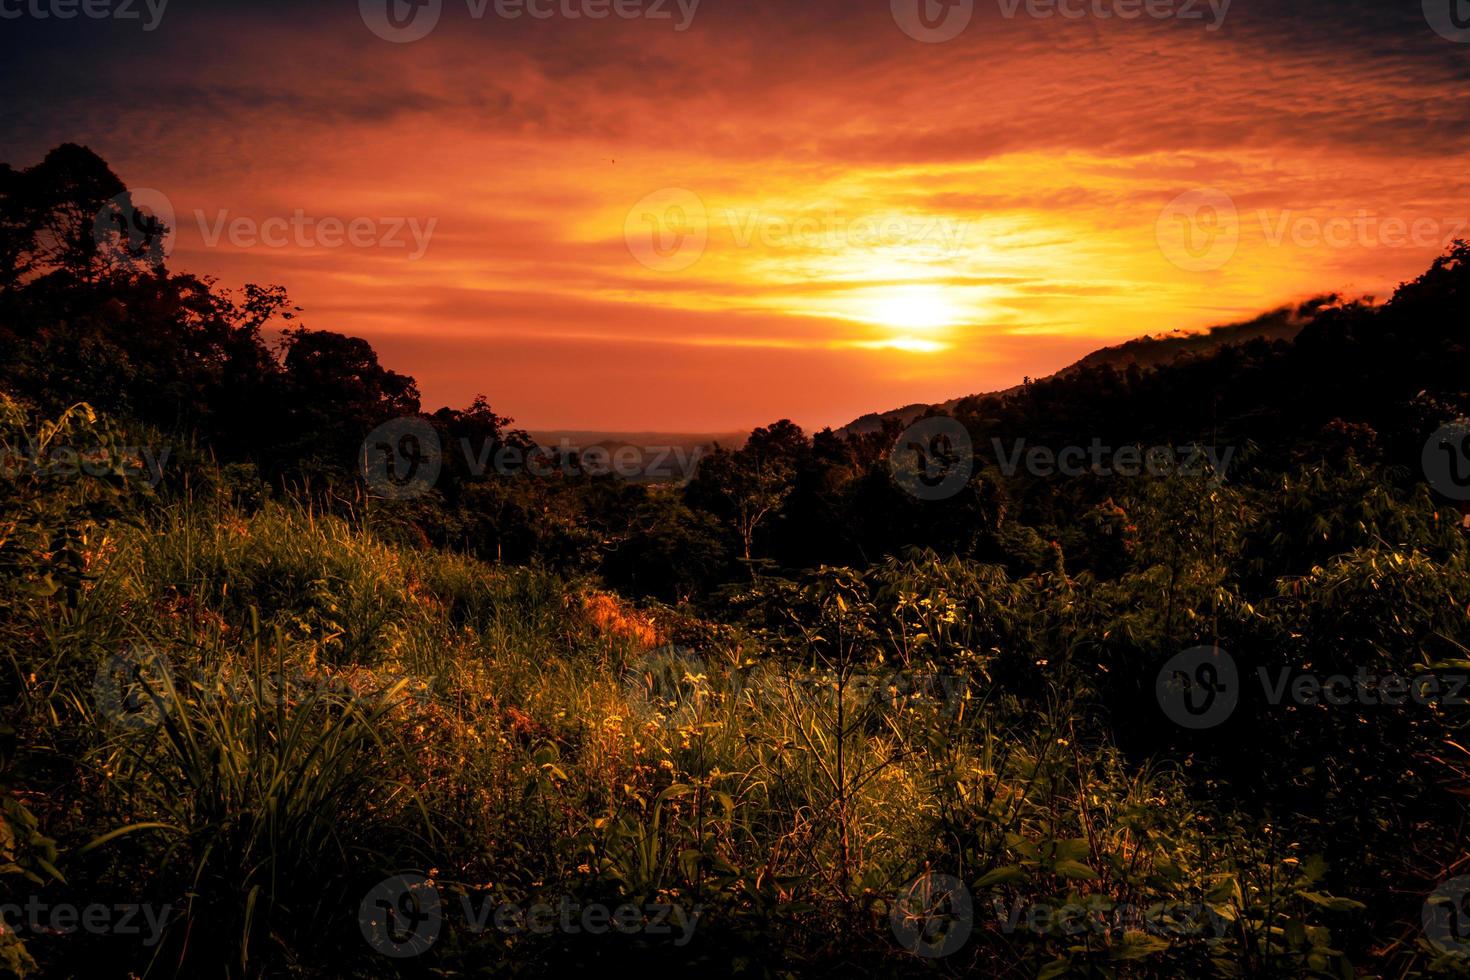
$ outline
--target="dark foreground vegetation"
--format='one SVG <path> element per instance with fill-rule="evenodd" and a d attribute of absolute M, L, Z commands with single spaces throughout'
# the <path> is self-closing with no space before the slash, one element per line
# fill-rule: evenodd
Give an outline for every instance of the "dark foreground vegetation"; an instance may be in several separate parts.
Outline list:
<path fill-rule="evenodd" d="M 581 967 L 738 976 L 1402 976 L 1470 973 L 1470 908 L 1446 883 L 1470 872 L 1467 747 L 1470 573 L 1457 489 L 1470 496 L 1470 461 L 1435 480 L 1433 433 L 1470 412 L 1470 246 L 1458 245 L 1385 304 L 1321 304 L 1295 339 L 1233 345 L 1149 369 L 1090 368 L 957 406 L 964 436 L 920 440 L 920 480 L 891 459 L 911 436 L 814 434 L 780 421 L 705 459 L 687 486 L 594 475 L 573 459 L 540 472 L 476 472 L 471 459 L 534 446 L 485 403 L 423 415 L 413 380 L 382 367 L 365 341 L 301 328 L 282 290 L 250 285 L 236 292 L 162 266 L 156 227 L 108 224 L 124 186 L 90 151 L 64 146 L 27 172 L 0 167 L 0 902 L 0 976 L 554 976 Z M 387 500 L 364 484 L 364 440 L 386 422 L 423 419 L 446 452 L 427 492 Z M 1194 669 L 1186 715 L 1159 683 L 1181 653 L 1228 650 L 1234 681 Z M 1087 449 L 1088 473 L 1061 476 L 1025 450 Z M 1384 702 L 1389 679 L 1430 676 L 1441 695 Z M 1297 679 L 1363 677 L 1348 698 L 1314 697 Z M 1133 468 L 1129 448 L 1215 464 Z"/>

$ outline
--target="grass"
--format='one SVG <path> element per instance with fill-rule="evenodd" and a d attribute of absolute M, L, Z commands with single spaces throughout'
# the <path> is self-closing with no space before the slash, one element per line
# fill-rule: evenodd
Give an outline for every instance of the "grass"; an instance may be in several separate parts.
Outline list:
<path fill-rule="evenodd" d="M 171 906 L 175 914 L 155 948 L 104 937 L 22 936 L 27 949 L 57 975 L 84 974 L 102 961 L 148 975 L 534 975 L 626 960 L 647 971 L 681 966 L 719 975 L 987 973 L 994 976 L 1230 974 L 1265 975 L 1341 969 L 1333 930 L 1360 905 L 1331 896 L 1328 866 L 1264 815 L 1198 797 L 1188 763 L 1139 758 L 1114 744 L 1087 675 L 1101 661 L 1080 637 L 1142 627 L 1125 583 L 1096 589 L 1044 575 L 1014 582 L 996 568 L 916 554 L 861 574 L 829 569 L 803 587 L 769 585 L 772 615 L 732 629 L 659 607 L 637 609 L 585 582 L 387 543 L 362 524 L 281 502 L 246 511 L 215 498 L 150 502 L 139 520 L 99 522 L 81 538 L 87 580 L 74 596 L 14 596 L 4 632 L 17 738 L 27 748 L 15 796 L 60 843 L 60 854 L 26 886 L 57 899 L 90 896 Z M 675 903 L 700 918 L 687 947 L 653 936 L 477 931 L 464 908 L 561 899 L 609 904 Z M 430 951 L 411 962 L 385 958 L 362 939 L 359 903 L 382 879 L 409 872 L 427 877 L 447 901 L 442 933 Z M 955 875 L 974 891 L 973 934 L 943 959 L 918 958 L 894 940 L 895 901 L 928 871 Z M 1211 932 L 1007 927 L 999 908 L 1157 908 L 1161 902 L 1199 905 L 1213 914 Z M 1424 562 L 1374 564 L 1359 556 L 1326 569 L 1332 604 L 1348 604 L 1354 574 L 1385 576 L 1404 594 L 1435 596 L 1441 582 Z M 117 702 L 97 693 L 120 677 L 144 723 L 117 724 Z M 949 683 L 889 686 L 896 673 Z M 0 975 L 25 972 L 25 960 L 0 958 Z M 1254 614 L 1226 602 L 1226 617 Z M 1195 588 L 1219 587 L 1213 570 Z"/>

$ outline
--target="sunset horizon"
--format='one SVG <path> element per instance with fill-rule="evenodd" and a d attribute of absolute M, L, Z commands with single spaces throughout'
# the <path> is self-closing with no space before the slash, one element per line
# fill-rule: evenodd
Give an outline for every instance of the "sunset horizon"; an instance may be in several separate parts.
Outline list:
<path fill-rule="evenodd" d="M 396 1 L 407 35 L 365 3 L 306 11 L 267 6 L 250 18 L 224 3 L 167 6 L 156 21 L 31 19 L 6 23 L 19 40 L 11 70 L 46 80 L 57 55 L 88 59 L 87 83 L 51 84 L 40 102 L 8 111 L 10 163 L 29 167 L 60 142 L 87 144 L 177 226 L 170 264 L 201 276 L 285 286 L 308 326 L 366 338 L 392 367 L 417 378 L 426 406 L 464 406 L 478 393 L 526 429 L 727 431 L 788 417 L 814 429 L 914 403 L 938 403 L 1051 374 L 1098 348 L 1146 335 L 1238 322 L 1325 293 L 1383 298 L 1467 231 L 1466 112 L 1446 94 L 1465 76 L 1464 60 L 1417 9 L 1359 11 L 1333 35 L 1315 33 L 1311 10 L 1160 0 L 1099 18 L 1086 3 L 893 1 L 839 16 L 834 5 L 632 3 L 588 17 L 575 5 Z M 115 94 L 104 113 L 89 101 L 102 88 Z"/>

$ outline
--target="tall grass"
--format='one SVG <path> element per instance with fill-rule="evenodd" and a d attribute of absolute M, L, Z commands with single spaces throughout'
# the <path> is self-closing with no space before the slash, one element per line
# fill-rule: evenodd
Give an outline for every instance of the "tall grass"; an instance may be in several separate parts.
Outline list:
<path fill-rule="evenodd" d="M 705 972 L 778 975 L 813 968 L 884 975 L 928 972 L 1162 974 L 1223 964 L 1258 973 L 1307 962 L 1268 938 L 1287 929 L 1321 929 L 1322 911 L 1293 896 L 1323 887 L 1293 872 L 1307 855 L 1280 850 L 1245 817 L 1193 803 L 1180 770 L 1130 760 L 1109 742 L 1079 660 L 1080 636 L 1104 612 L 1065 581 L 1011 581 L 999 569 L 914 555 L 867 573 L 827 573 L 774 599 L 788 621 L 745 631 L 694 623 L 665 609 L 636 610 L 577 581 L 384 543 L 367 527 L 275 502 L 247 512 L 217 500 L 181 500 L 151 506 L 144 519 L 88 532 L 88 581 L 73 602 L 19 602 L 6 632 L 22 737 L 55 764 L 37 782 L 89 800 L 84 813 L 57 802 L 39 813 L 65 845 L 68 878 L 178 910 L 161 945 L 129 952 L 128 968 L 158 976 L 389 975 L 406 966 L 378 955 L 358 934 L 358 901 L 383 877 L 415 869 L 431 877 L 450 902 L 555 900 L 673 902 L 702 912 L 689 949 L 628 937 L 476 933 L 451 914 L 438 944 L 411 969 L 534 974 L 615 961 L 700 964 Z M 995 921 L 992 902 L 1110 907 L 1172 901 L 1208 902 L 1232 923 L 1228 936 L 1008 934 Z M 940 963 L 897 947 L 888 923 L 895 899 L 926 871 L 953 874 L 976 889 L 976 936 Z M 120 664 L 138 709 L 157 723 L 118 726 L 96 689 Z M 65 966 L 94 947 L 31 941 L 44 960 Z M 900 689 L 885 681 L 894 669 L 951 683 Z M 167 670 L 139 669 L 137 651 L 151 651 Z"/>

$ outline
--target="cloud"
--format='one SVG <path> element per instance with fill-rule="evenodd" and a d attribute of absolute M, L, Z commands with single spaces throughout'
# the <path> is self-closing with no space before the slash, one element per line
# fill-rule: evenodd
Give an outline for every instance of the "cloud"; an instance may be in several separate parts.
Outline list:
<path fill-rule="evenodd" d="M 1470 75 L 1465 48 L 1435 35 L 1414 4 L 1235 1 L 1217 31 L 1190 22 L 1006 17 L 998 0 L 980 0 L 973 23 L 951 43 L 923 45 L 899 31 L 885 3 L 704 0 L 687 32 L 655 20 L 471 19 L 463 0 L 447 0 L 440 28 L 419 43 L 387 44 L 365 28 L 354 5 L 196 2 L 170 6 L 158 31 L 91 22 L 6 22 L 0 80 L 15 97 L 0 109 L 0 134 L 11 163 L 25 166 L 65 139 L 90 143 L 134 186 L 162 189 L 184 215 L 398 217 L 436 223 L 422 259 L 384 248 L 207 248 L 196 230 L 182 229 L 174 265 L 232 281 L 282 282 L 305 308 L 308 325 L 366 335 L 435 402 L 484 391 L 531 426 L 607 424 L 606 412 L 635 427 L 741 426 L 789 413 L 809 422 L 839 422 L 870 409 L 967 393 L 1046 373 L 1091 348 L 1146 332 L 1197 327 L 1329 290 L 1383 293 L 1432 259 L 1432 247 L 1313 246 L 1272 239 L 1272 227 L 1356 216 L 1436 220 L 1449 229 L 1470 204 L 1470 105 L 1458 97 Z M 1181 192 L 1215 187 L 1234 203 L 1240 244 L 1223 267 L 1193 272 L 1169 261 L 1155 225 Z M 696 261 L 677 272 L 645 267 L 624 240 L 630 208 L 663 187 L 695 193 L 708 240 Z M 939 355 L 892 348 L 908 334 L 872 320 L 917 285 L 961 314 L 927 339 Z M 594 386 L 602 362 L 639 395 L 620 399 L 568 382 L 551 395 L 525 379 L 552 375 Z M 866 235 L 864 221 L 899 233 Z M 469 384 L 488 371 L 500 387 Z"/>

